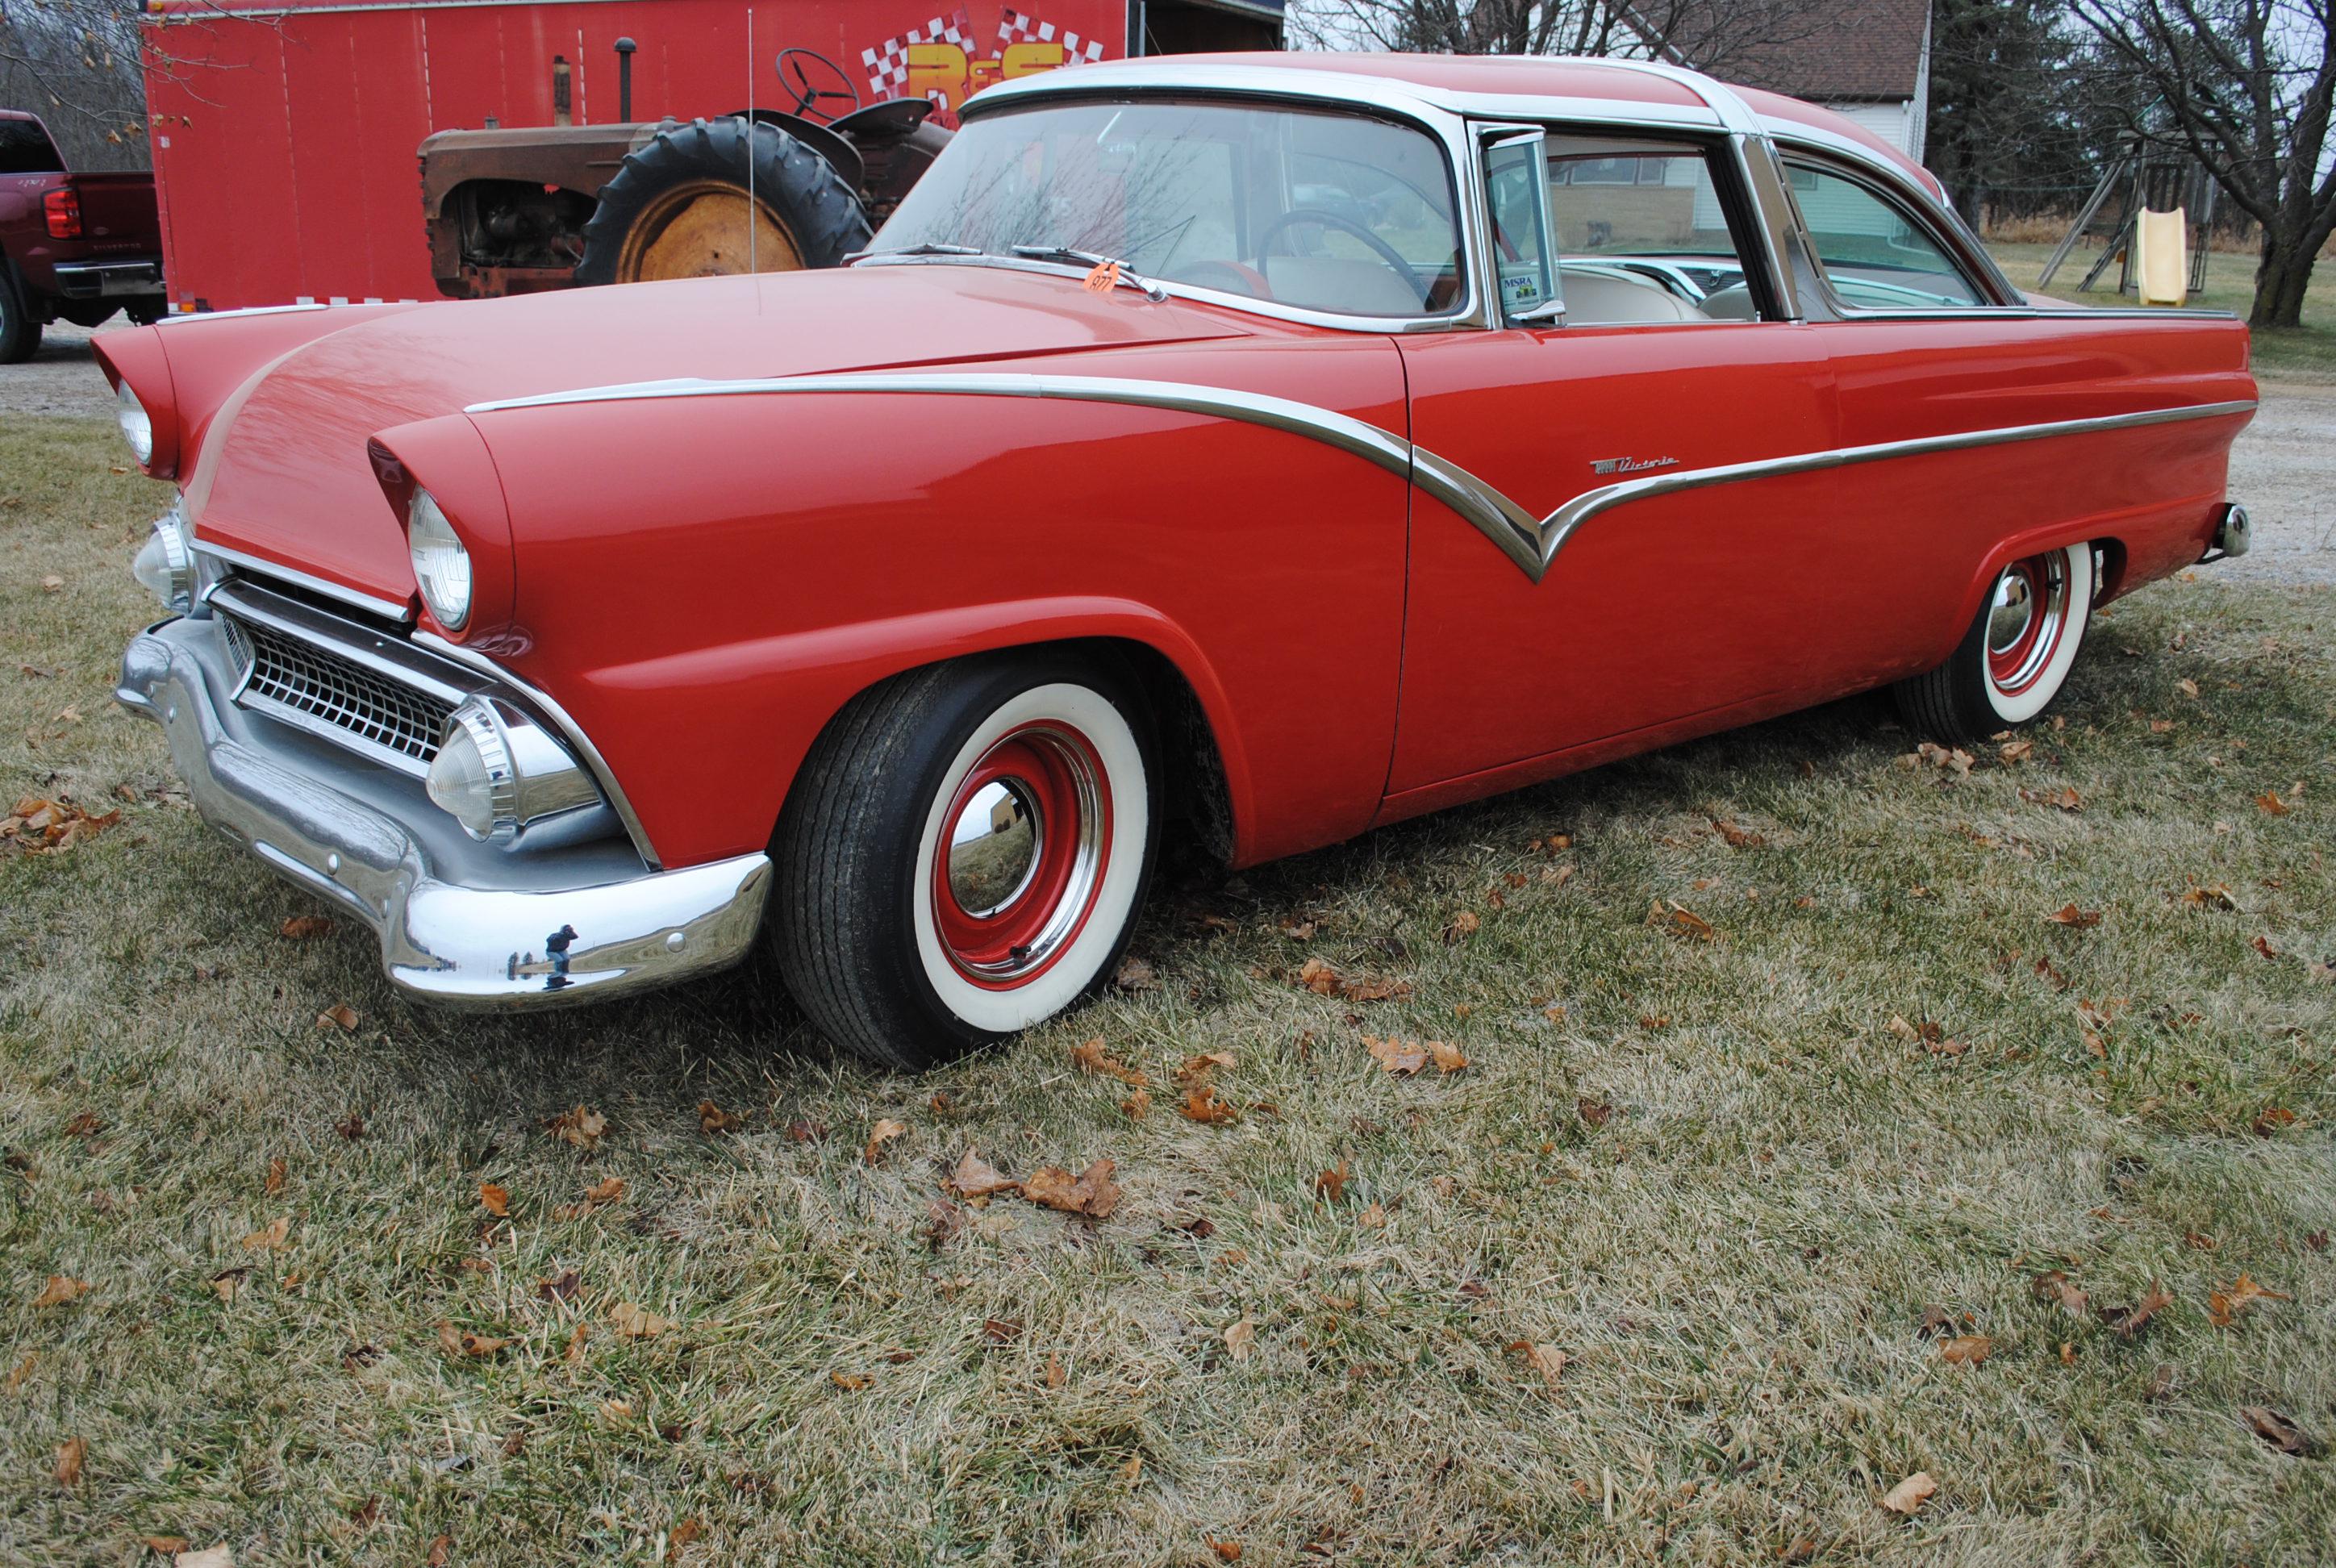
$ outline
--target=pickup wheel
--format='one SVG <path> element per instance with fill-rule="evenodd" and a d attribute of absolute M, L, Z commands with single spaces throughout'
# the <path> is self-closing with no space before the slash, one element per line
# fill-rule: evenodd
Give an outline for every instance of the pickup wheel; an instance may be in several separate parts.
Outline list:
<path fill-rule="evenodd" d="M 0 364 L 20 363 L 30 358 L 37 349 L 43 336 L 43 322 L 29 309 L 12 266 L 0 263 Z"/>
<path fill-rule="evenodd" d="M 780 876 L 770 923 L 781 969 L 798 1002 L 829 1037 L 882 1066 L 914 1071 L 941 1063 L 1051 1018 L 1095 989 L 1118 962 L 1142 904 L 1159 837 L 1160 775 L 1152 719 L 1123 670 L 1059 650 L 1014 650 L 913 670 L 881 684 L 852 701 L 815 743 L 783 813 L 774 847 Z"/>
<path fill-rule="evenodd" d="M 2013 561 L 1997 576 L 1955 655 L 1936 669 L 1898 683 L 1894 691 L 1902 716 L 1910 728 L 1944 745 L 1967 745 L 2038 718 L 2059 694 L 2079 650 L 2097 584 L 2091 545 L 2081 543 Z"/>
<path fill-rule="evenodd" d="M 582 286 L 832 267 L 869 242 L 872 233 L 859 197 L 818 152 L 779 127 L 725 118 L 666 124 L 648 142 L 628 155 L 599 195 L 598 205 L 583 229 L 583 252 L 573 277 Z"/>

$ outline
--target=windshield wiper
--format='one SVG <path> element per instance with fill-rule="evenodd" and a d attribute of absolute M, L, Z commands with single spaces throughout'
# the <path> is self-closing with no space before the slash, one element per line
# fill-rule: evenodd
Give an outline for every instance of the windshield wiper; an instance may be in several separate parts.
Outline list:
<path fill-rule="evenodd" d="M 1139 289 L 1153 303 L 1164 302 L 1170 296 L 1160 284 L 1138 274 L 1124 260 L 1096 253 L 1061 246 L 1017 244 L 1009 248 L 1016 256 L 1030 259 L 1068 261 L 1094 268 L 1111 267 L 1116 269 L 1118 280 Z"/>
<path fill-rule="evenodd" d="M 847 265 L 873 257 L 979 256 L 986 253 L 978 248 L 939 242 L 920 242 L 910 246 L 878 250 L 864 250 L 848 255 L 842 260 Z"/>

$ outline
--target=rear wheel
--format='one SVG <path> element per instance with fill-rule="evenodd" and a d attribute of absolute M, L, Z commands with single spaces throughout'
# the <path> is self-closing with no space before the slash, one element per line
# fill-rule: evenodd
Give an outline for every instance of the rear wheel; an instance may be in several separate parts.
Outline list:
<path fill-rule="evenodd" d="M 19 363 L 30 358 L 37 349 L 43 335 L 43 324 L 29 309 L 13 268 L 0 263 L 0 363 Z"/>
<path fill-rule="evenodd" d="M 782 971 L 799 1003 L 829 1037 L 881 1065 L 916 1071 L 1037 1024 L 1074 1004 L 1105 979 L 1123 951 L 1140 908 L 1156 849 L 1161 790 L 1152 721 L 1122 670 L 1055 649 L 981 657 L 906 673 L 864 693 L 831 724 L 805 762 L 775 836 L 781 880 L 771 921 Z"/>
<path fill-rule="evenodd" d="M 1894 690 L 1902 716 L 1909 726 L 1942 743 L 1966 745 L 2039 717 L 2059 695 L 2079 651 L 2097 582 L 2090 544 L 2081 543 L 2012 561 L 1998 574 L 1956 654 L 1936 669 L 1900 682 Z"/>
<path fill-rule="evenodd" d="M 650 141 L 628 155 L 600 195 L 583 232 L 584 248 L 574 279 L 589 285 L 831 267 L 867 243 L 872 233 L 858 197 L 821 154 L 776 126 L 729 118 L 662 126 Z"/>

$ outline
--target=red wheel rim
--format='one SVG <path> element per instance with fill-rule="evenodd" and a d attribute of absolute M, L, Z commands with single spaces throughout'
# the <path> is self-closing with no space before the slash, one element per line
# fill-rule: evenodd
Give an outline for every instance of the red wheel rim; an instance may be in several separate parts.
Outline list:
<path fill-rule="evenodd" d="M 2035 685 L 2051 665 L 2069 626 L 2069 576 L 2065 554 L 2057 551 L 2016 561 L 2002 570 L 1990 592 L 1986 653 L 1988 680 L 2003 696 L 2017 696 Z"/>
<path fill-rule="evenodd" d="M 934 932 L 953 967 L 969 981 L 991 989 L 1011 989 L 1037 979 L 1072 946 L 1100 894 L 1112 835 L 1108 774 L 1095 746 L 1075 727 L 1051 719 L 1022 726 L 997 740 L 958 781 L 940 816 L 940 841 L 935 847 L 930 893 Z"/>

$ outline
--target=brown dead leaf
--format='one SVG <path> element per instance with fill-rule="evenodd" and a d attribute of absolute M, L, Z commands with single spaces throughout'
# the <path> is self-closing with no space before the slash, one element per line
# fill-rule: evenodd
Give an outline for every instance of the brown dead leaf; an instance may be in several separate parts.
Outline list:
<path fill-rule="evenodd" d="M 575 1269 L 567 1269 L 557 1276 L 539 1279 L 536 1288 L 538 1293 L 544 1300 L 572 1300 L 580 1291 L 580 1274 Z"/>
<path fill-rule="evenodd" d="M 2275 817 L 2290 815 L 2291 808 L 2276 791 L 2267 791 L 2254 799 L 2258 808 L 2266 814 Z"/>
<path fill-rule="evenodd" d="M 1237 1362 L 1246 1360 L 1253 1351 L 1256 1336 L 1256 1326 L 1251 1319 L 1245 1316 L 1226 1329 L 1223 1338 L 1231 1359 Z"/>
<path fill-rule="evenodd" d="M 447 1568 L 452 1547 L 452 1538 L 450 1534 L 442 1533 L 433 1540 L 424 1557 L 424 1568 Z"/>
<path fill-rule="evenodd" d="M 725 1135 L 736 1131 L 745 1125 L 745 1116 L 724 1112 L 715 1102 L 708 1099 L 700 1101 L 697 1110 L 701 1131 L 709 1135 Z"/>
<path fill-rule="evenodd" d="M 337 1027 L 346 1032 L 353 1032 L 360 1024 L 360 1014 L 345 1003 L 326 1009 L 317 1016 L 316 1027 Z"/>
<path fill-rule="evenodd" d="M 333 922 L 329 917 L 315 914 L 307 914 L 287 918 L 279 927 L 279 936 L 287 940 L 303 941 L 326 934 L 332 930 Z"/>
<path fill-rule="evenodd" d="M 921 1232 L 930 1249 L 938 1252 L 964 1227 L 966 1218 L 965 1212 L 941 1196 L 929 1200 L 926 1223 Z"/>
<path fill-rule="evenodd" d="M 450 1356 L 476 1359 L 492 1357 L 512 1342 L 511 1339 L 489 1337 L 466 1330 L 458 1330 L 448 1321 L 443 1320 L 437 1324 L 438 1337 L 443 1349 Z"/>
<path fill-rule="evenodd" d="M 1427 1065 L 1428 1054 L 1416 1042 L 1365 1036 L 1364 1042 L 1369 1054 L 1390 1076 L 1407 1076 L 1417 1074 Z"/>
<path fill-rule="evenodd" d="M 563 1354 L 565 1364 L 572 1368 L 580 1367 L 583 1363 L 590 1329 L 589 1323 L 579 1320 L 572 1329 Z"/>
<path fill-rule="evenodd" d="M 71 1302 L 92 1288 L 87 1281 L 53 1274 L 49 1276 L 44 1288 L 31 1301 L 33 1308 L 46 1308 Z"/>
<path fill-rule="evenodd" d="M 1675 934 L 1699 940 L 1713 940 L 1716 935 L 1715 930 L 1709 922 L 1675 901 L 1669 901 L 1668 911 L 1660 901 L 1654 908 L 1653 920 Z"/>
<path fill-rule="evenodd" d="M 191 1544 L 186 1536 L 141 1535 L 139 1540 L 151 1551 L 159 1554 L 172 1555 L 186 1552 Z"/>
<path fill-rule="evenodd" d="M 1239 1540 L 1222 1539 L 1204 1534 L 1203 1542 L 1222 1562 L 1236 1563 L 1242 1559 L 1244 1548 Z"/>
<path fill-rule="evenodd" d="M 657 1337 L 674 1327 L 673 1323 L 630 1301 L 619 1301 L 608 1313 L 609 1321 L 622 1338 L 636 1339 Z"/>
<path fill-rule="evenodd" d="M 2103 918 L 2102 911 L 2084 911 L 2072 902 L 2044 917 L 2045 921 L 2074 929 L 2089 929 L 2099 925 Z"/>
<path fill-rule="evenodd" d="M 2287 1107 L 2275 1105 L 2267 1108 L 2258 1115 L 2250 1125 L 2257 1136 L 2271 1137 L 2298 1120 L 2296 1113 Z"/>
<path fill-rule="evenodd" d="M 871 1166 L 878 1164 L 887 1145 L 905 1134 L 909 1129 L 904 1122 L 891 1118 L 881 1118 L 873 1124 L 863 1149 L 863 1163 Z"/>
<path fill-rule="evenodd" d="M 1481 927 L 1480 918 L 1472 911 L 1463 910 L 1443 929 L 1442 939 L 1446 946 L 1455 944 L 1475 933 Z"/>
<path fill-rule="evenodd" d="M 250 1266 L 239 1266 L 220 1271 L 210 1277 L 211 1288 L 223 1303 L 230 1303 L 253 1271 Z"/>
<path fill-rule="evenodd" d="M 1512 1342 L 1505 1347 L 1506 1353 L 1520 1357 L 1528 1367 L 1541 1375 L 1551 1389 L 1558 1388 L 1562 1372 L 1571 1360 L 1568 1355 L 1554 1344 L 1520 1339 Z"/>
<path fill-rule="evenodd" d="M 676 1526 L 668 1537 L 667 1559 L 672 1560 L 685 1547 L 700 1537 L 704 1533 L 705 1526 L 696 1516 L 684 1519 Z"/>
<path fill-rule="evenodd" d="M 2034 743 L 2032 739 L 2022 738 L 2005 743 L 2000 747 L 1999 755 L 2002 764 L 2008 767 L 2027 761 L 2033 754 Z"/>
<path fill-rule="evenodd" d="M 2313 1446 L 2293 1421 L 2279 1411 L 2266 1406 L 2250 1406 L 2242 1408 L 2242 1416 L 2254 1434 L 2281 1452 L 2296 1456 L 2307 1455 Z"/>
<path fill-rule="evenodd" d="M 1151 1102 L 1151 1096 L 1146 1088 L 1137 1087 L 1120 1102 L 1120 1108 L 1131 1120 L 1142 1121 L 1147 1114 Z"/>
<path fill-rule="evenodd" d="M 1730 821 L 1714 818 L 1710 823 L 1728 847 L 1739 849 L 1762 847 L 1766 842 L 1765 836 L 1756 832 L 1745 829 Z"/>
<path fill-rule="evenodd" d="M 1968 1335 L 1946 1339 L 1941 1345 L 1942 1358 L 1950 1364 L 1975 1366 L 1986 1360 L 1992 1352 L 1991 1339 L 1986 1336 Z"/>
<path fill-rule="evenodd" d="M 872 1386 L 872 1376 L 862 1373 L 849 1373 L 837 1370 L 831 1372 L 831 1379 L 834 1386 L 844 1391 L 861 1391 Z"/>
<path fill-rule="evenodd" d="M 2019 792 L 2021 798 L 2032 803 L 2049 806 L 2071 813 L 2081 812 L 2083 803 L 2081 796 L 2072 786 L 2065 786 L 2058 791 L 2032 792 L 2024 788 Z"/>
<path fill-rule="evenodd" d="M 63 578 L 54 574 L 42 576 L 38 584 L 44 593 L 54 593 L 61 590 L 64 585 Z"/>
<path fill-rule="evenodd" d="M 335 1130 L 346 1140 L 354 1142 L 365 1136 L 365 1125 L 362 1114 L 353 1110 L 342 1120 L 335 1124 Z"/>
<path fill-rule="evenodd" d="M 1179 1108 L 1180 1114 L 1189 1120 L 1205 1125 L 1227 1125 L 1239 1120 L 1239 1112 L 1233 1105 L 1218 1095 L 1213 1084 L 1204 1078 L 1190 1086 Z"/>
<path fill-rule="evenodd" d="M 1124 959 L 1114 971 L 1112 983 L 1119 989 L 1130 992 L 1141 992 L 1158 989 L 1159 981 L 1153 967 L 1144 959 L 1131 955 Z"/>
<path fill-rule="evenodd" d="M 1349 1178 L 1349 1162 L 1343 1157 L 1335 1168 L 1319 1173 L 1315 1180 L 1314 1190 L 1319 1196 L 1331 1203 L 1337 1203 L 1342 1200 L 1344 1189 Z"/>
<path fill-rule="evenodd" d="M 2082 1319 L 2086 1314 L 2089 1303 L 2088 1292 L 2075 1283 L 2063 1271 L 2052 1271 L 2037 1278 L 2032 1283 L 2031 1291 L 2039 1300 L 2058 1304 L 2068 1317 Z"/>
<path fill-rule="evenodd" d="M 496 1183 L 486 1183 L 479 1184 L 478 1193 L 481 1204 L 492 1215 L 499 1218 L 508 1217 L 510 1195 L 505 1188 Z"/>
<path fill-rule="evenodd" d="M 27 1353 L 4 1378 L 0 1378 L 0 1387 L 13 1392 L 23 1385 L 30 1376 L 37 1363 L 37 1357 Z"/>
<path fill-rule="evenodd" d="M 284 1159 L 277 1157 L 270 1159 L 264 1184 L 264 1191 L 268 1195 L 278 1195 L 285 1187 L 288 1174 L 288 1168 Z"/>
<path fill-rule="evenodd" d="M 79 1436 L 69 1439 L 56 1449 L 53 1475 L 59 1485 L 69 1488 L 77 1485 L 81 1479 L 87 1451 L 87 1441 Z"/>
<path fill-rule="evenodd" d="M 961 1196 L 968 1198 L 987 1197 L 997 1193 L 1019 1190 L 1022 1183 L 1005 1176 L 979 1156 L 974 1148 L 968 1147 L 950 1174 L 948 1184 Z"/>
<path fill-rule="evenodd" d="M 1585 1124 L 1593 1128 L 1603 1127 L 1613 1115 L 1615 1108 L 1611 1102 L 1603 1099 L 1594 1100 L 1582 1096 L 1577 1096 L 1577 1115 Z"/>
<path fill-rule="evenodd" d="M 2137 1336 L 2155 1316 L 2173 1302 L 2173 1297 L 2158 1283 L 2154 1282 L 2151 1290 L 2139 1302 L 2130 1309 L 2109 1308 L 2101 1310 L 2101 1314 L 2113 1330 L 2124 1339 L 2130 1339 Z"/>
<path fill-rule="evenodd" d="M 281 1250 L 287 1245 L 291 1222 L 289 1216 L 278 1216 L 267 1226 L 241 1238 L 239 1244 L 246 1251 L 269 1251 Z"/>
<path fill-rule="evenodd" d="M 1918 1471 L 1903 1480 L 1883 1497 L 1881 1506 L 1887 1510 L 1910 1518 L 1937 1490 L 1937 1485 L 1927 1472 Z"/>
<path fill-rule="evenodd" d="M 1060 1212 L 1080 1213 L 1097 1220 L 1106 1218 L 1122 1196 L 1122 1190 L 1110 1180 L 1115 1164 L 1107 1158 L 1095 1161 L 1075 1180 L 1066 1170 L 1047 1165 L 1036 1171 L 1022 1183 L 1024 1196 L 1034 1203 Z"/>
<path fill-rule="evenodd" d="M 1448 1076 L 1466 1068 L 1469 1060 L 1458 1047 L 1445 1042 L 1431 1040 L 1426 1043 L 1426 1049 L 1440 1074 Z"/>
<path fill-rule="evenodd" d="M 1148 1080 L 1144 1073 L 1116 1060 L 1105 1053 L 1103 1040 L 1098 1037 L 1073 1047 L 1071 1054 L 1075 1065 L 1085 1071 L 1114 1078 L 1134 1088 L 1141 1089 L 1147 1086 Z"/>
<path fill-rule="evenodd" d="M 610 1176 L 585 1189 L 583 1197 L 586 1203 L 596 1206 L 612 1204 L 621 1201 L 625 1197 L 628 1188 L 627 1181 L 621 1177 Z"/>
<path fill-rule="evenodd" d="M 1175 1081 L 1181 1085 L 1209 1081 L 1215 1070 L 1231 1071 L 1237 1065 L 1236 1057 L 1231 1053 L 1219 1051 L 1189 1057 L 1179 1066 L 1174 1074 Z"/>
<path fill-rule="evenodd" d="M 555 1138 L 589 1152 L 595 1150 L 608 1125 L 606 1116 L 579 1104 L 554 1117 L 546 1125 Z"/>
<path fill-rule="evenodd" d="M 2227 1329 L 2259 1300 L 2292 1300 L 2291 1296 L 2263 1287 L 2243 1271 L 2230 1287 L 2211 1290 L 2209 1297 L 2209 1315 L 2215 1327 Z"/>

